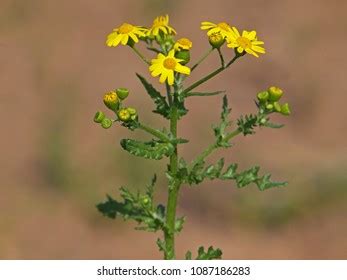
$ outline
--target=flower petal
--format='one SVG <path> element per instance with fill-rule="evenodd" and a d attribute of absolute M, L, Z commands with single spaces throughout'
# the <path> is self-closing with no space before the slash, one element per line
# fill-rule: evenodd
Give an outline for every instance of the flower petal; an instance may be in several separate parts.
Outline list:
<path fill-rule="evenodd" d="M 175 71 L 186 75 L 190 75 L 191 70 L 190 69 L 189 67 L 181 65 L 182 64 L 177 63 L 175 69 Z"/>

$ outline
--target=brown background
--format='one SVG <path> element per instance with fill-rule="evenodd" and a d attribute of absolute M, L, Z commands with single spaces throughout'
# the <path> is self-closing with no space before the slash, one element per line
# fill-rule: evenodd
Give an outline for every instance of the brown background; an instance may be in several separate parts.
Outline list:
<path fill-rule="evenodd" d="M 346 87 L 345 82 L 347 62 L 346 50 L 347 2 L 339 0 L 232 1 L 220 0 L 209 1 L 109 0 L 98 1 L 90 0 L 76 1 L 0 0 L 0 117 L 2 125 L 0 143 L 1 150 L 0 171 L 1 180 L 0 211 L 0 258 L 23 259 L 100 259 L 124 259 L 161 258 L 155 245 L 156 235 L 132 230 L 134 224 L 104 219 L 93 206 L 109 192 L 117 197 L 117 187 L 125 185 L 141 189 L 150 179 L 154 172 L 160 174 L 158 201 L 165 201 L 164 163 L 152 162 L 126 154 L 118 145 L 119 140 L 132 134 L 120 127 L 105 131 L 92 122 L 94 111 L 104 108 L 101 99 L 104 92 L 119 86 L 129 87 L 132 92 L 127 104 L 137 108 L 143 121 L 162 128 L 166 123 L 149 112 L 154 107 L 134 75 L 135 70 L 149 77 L 146 66 L 125 47 L 107 48 L 104 43 L 106 34 L 125 21 L 140 25 L 150 25 L 155 16 L 169 13 L 172 24 L 181 36 L 189 37 L 193 42 L 192 60 L 196 60 L 208 47 L 205 32 L 199 30 L 201 20 L 225 21 L 244 29 L 256 29 L 260 38 L 266 42 L 267 54 L 258 59 L 246 56 L 231 69 L 200 88 L 207 90 L 227 89 L 234 116 L 255 111 L 253 100 L 255 93 L 273 84 L 282 86 L 286 92 L 285 100 L 291 103 L 294 112 L 290 118 L 276 117 L 277 121 L 287 124 L 282 130 L 263 129 L 254 136 L 236 138 L 234 149 L 217 154 L 211 161 L 223 156 L 230 162 L 240 162 L 241 169 L 260 163 L 264 172 L 271 172 L 277 180 L 287 179 L 290 184 L 285 188 L 260 192 L 253 186 L 238 191 L 232 183 L 208 182 L 196 188 L 184 188 L 179 203 L 179 214 L 188 216 L 185 229 L 178 239 L 178 258 L 182 257 L 187 249 L 195 250 L 200 245 L 212 245 L 224 248 L 224 258 L 296 259 L 347 258 L 347 205 Z M 191 144 L 183 145 L 180 151 L 190 160 L 213 140 L 211 124 L 218 121 L 221 98 L 189 99 L 190 118 L 184 118 L 179 127 L 180 136 L 191 139 Z M 211 56 L 201 68 L 189 79 L 189 83 L 218 65 L 218 56 Z M 137 131 L 133 137 L 143 137 Z"/>

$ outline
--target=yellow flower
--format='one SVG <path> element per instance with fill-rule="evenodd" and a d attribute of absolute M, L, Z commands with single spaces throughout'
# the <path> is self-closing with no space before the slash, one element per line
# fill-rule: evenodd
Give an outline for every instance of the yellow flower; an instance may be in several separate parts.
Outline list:
<path fill-rule="evenodd" d="M 155 77 L 161 75 L 159 79 L 160 83 L 164 83 L 167 79 L 169 85 L 173 85 L 174 83 L 174 72 L 178 72 L 187 75 L 191 74 L 190 73 L 190 68 L 187 67 L 180 64 L 180 63 L 184 60 L 175 58 L 175 50 L 171 50 L 167 56 L 163 55 L 164 54 L 159 53 L 156 59 L 152 59 L 151 64 L 149 68 L 150 71 L 152 76 Z"/>
<path fill-rule="evenodd" d="M 201 29 L 204 30 L 208 30 L 207 35 L 209 36 L 213 34 L 214 33 L 220 33 L 225 38 L 232 30 L 230 26 L 225 22 L 221 22 L 217 24 L 210 22 L 202 22 L 201 25 Z"/>
<path fill-rule="evenodd" d="M 263 40 L 262 42 L 257 40 L 256 31 L 250 31 L 252 32 L 244 31 L 242 33 L 242 37 L 240 34 L 238 30 L 234 27 L 233 26 L 232 31 L 226 38 L 228 44 L 226 45 L 230 48 L 236 48 L 238 53 L 242 53 L 245 51 L 246 53 L 254 55 L 255 57 L 259 57 L 258 53 L 264 54 L 266 52 L 265 51 L 264 47 L 260 46 L 264 44 Z"/>
<path fill-rule="evenodd" d="M 139 41 L 138 37 L 144 37 L 146 36 L 145 31 L 146 33 L 147 29 L 139 26 L 135 26 L 128 23 L 123 23 L 120 27 L 113 29 L 113 32 L 109 34 L 107 38 L 106 45 L 110 47 L 115 47 L 121 43 L 122 45 L 126 45 L 128 43 L 129 39 L 133 39 L 131 40 L 136 43 Z"/>
<path fill-rule="evenodd" d="M 176 34 L 176 32 L 173 28 L 169 26 L 169 16 L 168 15 L 164 16 L 160 16 L 154 19 L 152 26 L 148 31 L 147 34 L 149 36 L 157 36 L 161 30 L 164 34 L 168 34 L 168 35 L 172 34 Z"/>
<path fill-rule="evenodd" d="M 174 49 L 179 51 L 180 50 L 188 50 L 192 48 L 192 43 L 189 39 L 185 38 L 180 38 L 182 39 L 177 40 L 175 44 L 174 45 Z"/>

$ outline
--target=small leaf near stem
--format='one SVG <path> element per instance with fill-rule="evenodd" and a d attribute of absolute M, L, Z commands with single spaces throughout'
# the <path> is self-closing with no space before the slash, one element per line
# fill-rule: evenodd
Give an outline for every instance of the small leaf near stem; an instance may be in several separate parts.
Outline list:
<path fill-rule="evenodd" d="M 150 65 L 150 63 L 140 51 L 134 46 L 131 47 L 136 54 L 148 65 Z"/>

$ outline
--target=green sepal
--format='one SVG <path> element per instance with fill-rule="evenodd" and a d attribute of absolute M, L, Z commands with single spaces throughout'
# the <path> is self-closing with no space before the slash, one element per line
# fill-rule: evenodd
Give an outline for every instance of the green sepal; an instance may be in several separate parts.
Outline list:
<path fill-rule="evenodd" d="M 143 77 L 137 73 L 136 74 L 137 76 L 146 90 L 148 94 L 152 99 L 156 105 L 156 109 L 152 112 L 162 115 L 165 119 L 170 119 L 170 107 L 167 102 L 164 96 L 161 95 L 159 91 L 158 91 Z"/>
<path fill-rule="evenodd" d="M 170 143 L 164 143 L 157 141 L 153 140 L 148 142 L 142 142 L 137 140 L 129 139 L 122 139 L 120 143 L 123 149 L 136 156 L 143 157 L 149 159 L 159 160 L 166 156 L 168 157 L 173 154 L 174 150 L 174 146 Z"/>

